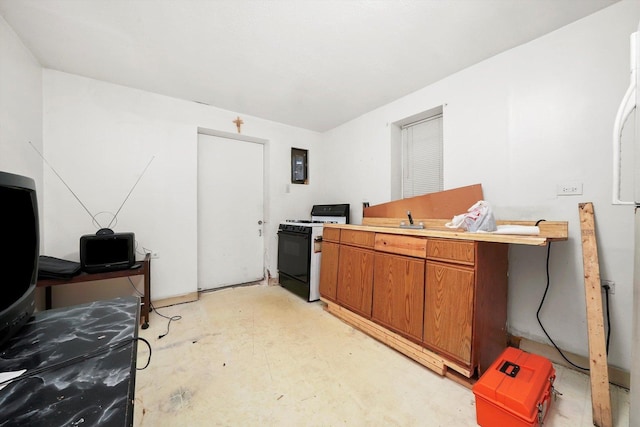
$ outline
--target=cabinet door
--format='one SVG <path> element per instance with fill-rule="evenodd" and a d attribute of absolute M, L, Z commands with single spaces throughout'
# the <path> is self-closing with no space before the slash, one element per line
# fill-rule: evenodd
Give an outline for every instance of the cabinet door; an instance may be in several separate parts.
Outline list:
<path fill-rule="evenodd" d="M 336 301 L 336 297 L 338 274 L 339 251 L 340 245 L 336 243 L 325 241 L 322 242 L 322 250 L 319 289 L 321 297 Z"/>
<path fill-rule="evenodd" d="M 467 364 L 471 363 L 472 328 L 473 322 L 474 271 L 470 268 L 427 261 L 426 269 L 424 331 L 424 343 L 436 350 L 440 350 Z"/>
<path fill-rule="evenodd" d="M 416 339 L 422 341 L 423 324 L 425 260 L 403 256 L 375 253 L 372 318 L 387 327 Z"/>
<path fill-rule="evenodd" d="M 371 316 L 373 274 L 373 251 L 349 246 L 341 245 L 339 256 L 339 267 L 337 293 L 337 302 L 368 318 L 372 317 Z"/>

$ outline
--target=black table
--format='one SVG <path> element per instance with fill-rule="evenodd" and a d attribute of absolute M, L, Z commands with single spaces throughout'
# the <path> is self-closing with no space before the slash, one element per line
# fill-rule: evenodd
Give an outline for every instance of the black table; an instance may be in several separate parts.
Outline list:
<path fill-rule="evenodd" d="M 132 426 L 133 421 L 138 325 L 140 302 L 138 297 L 131 296 L 39 312 L 34 315 L 23 329 L 0 349 L 0 372 L 27 370 L 25 378 L 12 382 L 0 391 L 0 426 Z M 64 365 L 55 369 L 46 370 L 57 364 Z"/>

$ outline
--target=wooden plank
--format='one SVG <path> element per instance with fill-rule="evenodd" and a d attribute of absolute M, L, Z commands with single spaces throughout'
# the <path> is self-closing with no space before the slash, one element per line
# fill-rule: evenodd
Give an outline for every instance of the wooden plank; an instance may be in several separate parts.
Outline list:
<path fill-rule="evenodd" d="M 400 218 L 392 217 L 385 218 L 379 217 L 363 217 L 362 222 L 363 225 L 383 227 L 399 227 L 400 223 L 403 222 L 407 223 L 407 217 Z M 437 219 L 419 218 L 414 216 L 414 221 L 416 224 L 422 222 L 425 228 L 426 229 L 430 229 L 448 231 L 456 230 L 444 226 L 452 219 Z M 464 230 L 460 229 L 458 230 L 462 231 Z"/>
<path fill-rule="evenodd" d="M 514 220 L 496 220 L 496 225 L 516 225 L 533 226 L 537 224 L 540 230 L 540 236 L 546 238 L 550 241 L 563 241 L 568 239 L 568 221 L 542 221 L 538 223 L 538 221 Z"/>
<path fill-rule="evenodd" d="M 608 373 L 606 347 L 599 267 L 595 230 L 594 211 L 593 204 L 589 202 L 579 204 L 583 256 L 584 274 L 589 350 L 593 424 L 597 427 L 612 427 L 611 400 Z"/>
<path fill-rule="evenodd" d="M 363 213 L 363 217 L 376 217 L 387 218 L 389 217 L 400 218 L 408 222 L 407 211 L 411 211 L 413 218 L 451 218 L 455 215 L 465 212 L 478 201 L 483 199 L 483 194 L 481 184 L 466 186 L 424 195 L 398 200 L 364 208 Z"/>
<path fill-rule="evenodd" d="M 448 239 L 470 240 L 476 242 L 510 243 L 517 245 L 545 246 L 552 241 L 568 240 L 568 222 L 557 222 L 563 231 L 558 234 L 552 235 L 546 235 L 541 227 L 541 233 L 537 235 L 513 234 L 481 233 L 470 233 L 466 231 L 444 227 L 433 227 L 426 225 L 424 229 L 414 229 L 400 228 L 398 225 L 400 221 L 388 224 L 390 225 L 373 224 L 364 217 L 362 225 L 348 224 L 325 224 L 324 227 L 334 227 L 343 230 L 363 230 L 372 231 L 377 233 L 398 234 L 408 236 L 431 237 L 440 237 Z M 533 221 L 521 221 L 522 225 L 535 224 Z M 519 221 L 510 221 L 516 223 Z"/>
<path fill-rule="evenodd" d="M 426 367 L 444 376 L 445 368 L 442 359 L 422 352 L 420 347 L 385 329 L 332 302 L 327 301 L 327 310 L 332 314 L 354 327 L 411 358 Z"/>
<path fill-rule="evenodd" d="M 457 372 L 467 378 L 471 378 L 473 373 L 469 368 L 447 360 L 425 348 L 369 320 L 362 317 L 355 313 L 328 300 L 320 298 L 326 305 L 326 310 L 350 325 L 412 359 L 431 370 L 443 376 L 448 372 L 448 368 Z"/>
<path fill-rule="evenodd" d="M 543 221 L 538 224 L 540 230 L 540 234 L 533 237 L 542 237 L 550 241 L 562 241 L 568 239 L 568 221 Z M 444 219 L 438 219 L 416 218 L 414 215 L 414 222 L 418 223 L 422 222 L 424 226 L 424 231 L 433 230 L 431 231 L 465 232 L 461 229 L 454 229 L 446 227 L 445 224 L 451 221 L 452 218 Z M 387 218 L 365 217 L 362 221 L 362 225 L 370 226 L 399 228 L 400 222 L 405 221 L 406 223 L 406 218 Z M 536 225 L 537 221 L 523 220 L 496 220 L 496 225 L 517 225 L 532 226 Z"/>

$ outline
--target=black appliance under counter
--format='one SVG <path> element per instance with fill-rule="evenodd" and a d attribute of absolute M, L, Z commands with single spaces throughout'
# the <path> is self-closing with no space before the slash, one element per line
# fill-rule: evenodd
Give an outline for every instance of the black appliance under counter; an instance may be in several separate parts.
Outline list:
<path fill-rule="evenodd" d="M 34 315 L 22 330 L 0 349 L 0 372 L 26 370 L 25 377 L 10 383 L 0 390 L 0 426 L 133 426 L 133 405 L 135 384 L 138 324 L 140 305 L 139 297 L 123 297 L 109 300 L 39 312 Z"/>

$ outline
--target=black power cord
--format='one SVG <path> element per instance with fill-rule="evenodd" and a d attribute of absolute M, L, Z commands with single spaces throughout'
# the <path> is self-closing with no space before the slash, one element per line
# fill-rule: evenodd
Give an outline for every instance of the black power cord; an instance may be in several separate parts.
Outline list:
<path fill-rule="evenodd" d="M 548 243 L 546 262 L 546 287 L 536 313 L 537 320 L 544 333 L 549 340 L 564 360 L 575 368 L 585 371 L 589 371 L 591 369 L 584 367 L 582 367 L 570 361 L 564 354 L 561 349 L 557 346 L 544 327 L 540 319 L 539 314 L 544 302 L 550 285 L 549 262 L 550 256 L 551 242 Z M 605 290 L 606 303 L 607 321 L 607 330 L 608 328 L 606 343 L 606 352 L 608 355 L 611 329 L 609 306 L 609 285 L 602 286 Z M 540 220 L 535 223 L 536 227 L 540 222 L 546 220 Z"/>
<path fill-rule="evenodd" d="M 158 340 L 168 335 L 171 322 L 173 321 L 177 321 L 182 319 L 181 315 L 168 316 L 164 315 L 157 311 L 157 310 L 154 306 L 150 304 L 150 307 L 160 316 L 166 319 L 168 319 L 167 329 L 165 333 L 158 336 Z"/>
<path fill-rule="evenodd" d="M 70 366 L 104 354 L 127 345 L 134 341 L 139 340 L 147 344 L 149 351 L 149 356 L 147 362 L 144 367 L 136 369 L 138 370 L 144 370 L 149 366 L 151 358 L 151 347 L 149 342 L 143 338 L 139 337 L 135 338 L 127 338 L 115 343 L 103 345 L 92 350 L 76 356 L 71 357 L 63 361 L 47 365 L 27 371 L 16 377 L 0 382 L 0 387 L 4 386 L 10 383 L 23 380 L 23 379 L 32 377 L 36 375 Z"/>
<path fill-rule="evenodd" d="M 604 288 L 605 292 L 606 309 L 607 315 L 607 327 L 606 348 L 606 352 L 608 356 L 611 330 L 611 325 L 609 311 L 609 294 L 610 288 L 608 284 L 606 284 L 602 286 Z"/>
<path fill-rule="evenodd" d="M 137 339 L 144 342 L 147 346 L 149 350 L 149 355 L 146 363 L 144 367 L 140 368 L 136 368 L 136 370 L 142 370 L 146 369 L 149 365 L 151 360 L 152 350 L 150 343 L 145 339 L 141 337 L 137 337 L 136 339 Z"/>
<path fill-rule="evenodd" d="M 153 305 L 149 299 L 149 303 L 151 310 L 155 312 L 161 317 L 168 319 L 167 329 L 165 333 L 158 336 L 158 339 L 164 338 L 169 332 L 170 325 L 172 321 L 177 321 L 182 319 L 182 315 L 167 316 L 159 312 Z M 130 277 L 127 277 L 131 286 L 138 295 L 142 298 L 145 296 L 140 292 L 138 290 L 133 283 Z"/>

